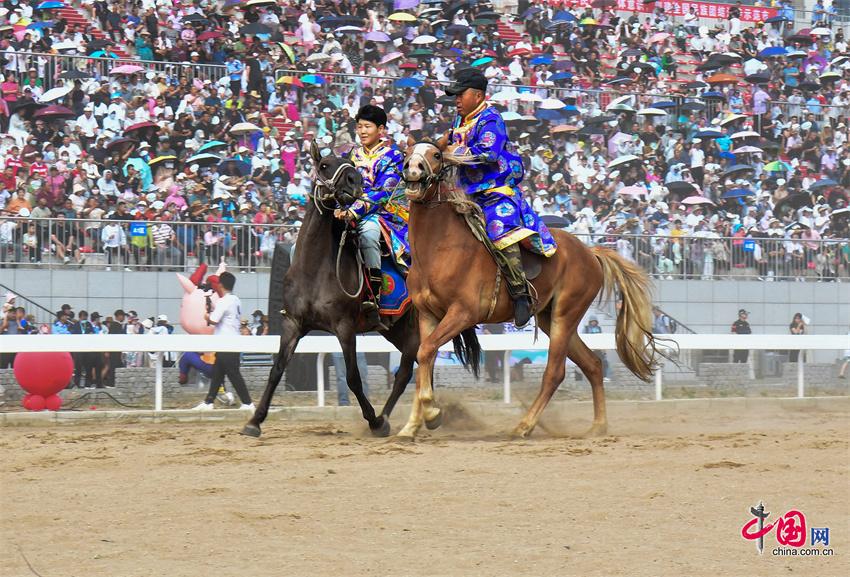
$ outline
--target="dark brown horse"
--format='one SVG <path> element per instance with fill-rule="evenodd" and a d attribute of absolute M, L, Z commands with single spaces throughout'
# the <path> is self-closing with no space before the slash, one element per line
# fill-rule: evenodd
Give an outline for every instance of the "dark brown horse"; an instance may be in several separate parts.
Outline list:
<path fill-rule="evenodd" d="M 272 398 L 300 338 L 312 330 L 328 331 L 338 338 L 344 354 L 348 386 L 356 397 L 372 433 L 378 436 L 386 436 L 390 433 L 389 416 L 411 377 L 419 340 L 412 306 L 381 334 L 402 353 L 400 365 L 395 377 L 392 391 L 380 415 L 376 415 L 373 407 L 364 393 L 356 359 L 356 335 L 361 328 L 360 298 L 346 294 L 341 285 L 354 292 L 360 274 L 355 245 L 345 242 L 337 264 L 339 244 L 346 224 L 333 218 L 333 210 L 337 205 L 336 195 L 357 198 L 362 190 L 362 177 L 349 160 L 332 155 L 322 158 L 314 142 L 311 152 L 317 176 L 303 224 L 300 230 L 294 258 L 283 280 L 283 311 L 270 311 L 269 315 L 282 314 L 280 349 L 270 373 L 266 389 L 253 416 L 241 433 L 259 438 L 261 432 L 260 425 L 265 420 Z"/>
<path fill-rule="evenodd" d="M 459 334 L 480 323 L 507 322 L 513 320 L 513 306 L 504 284 L 499 282 L 496 264 L 481 242 L 475 238 L 461 213 L 480 210 L 463 193 L 445 182 L 450 168 L 462 162 L 458 157 L 442 153 L 433 143 L 417 143 L 408 150 L 404 170 L 410 207 L 409 235 L 412 257 L 408 286 L 419 317 L 420 346 L 418 354 L 417 393 L 409 420 L 398 436 L 413 438 L 423 422 L 431 429 L 440 425 L 440 409 L 435 406 L 432 385 L 432 372 L 438 348 Z M 557 252 L 543 262 L 540 273 L 532 282 L 537 303 L 535 308 L 538 326 L 550 337 L 548 361 L 538 396 L 513 433 L 524 438 L 534 429 L 543 410 L 564 378 L 566 356 L 576 363 L 591 383 L 594 406 L 594 418 L 590 433 L 603 434 L 608 430 L 601 361 L 583 342 L 577 333 L 578 323 L 601 290 L 609 296 L 617 286 L 622 299 L 617 321 L 616 335 L 617 351 L 628 368 L 641 379 L 648 380 L 655 366 L 656 344 L 651 333 L 650 283 L 644 272 L 612 251 L 601 248 L 589 249 L 575 237 L 561 230 L 552 230 L 558 246 Z"/>

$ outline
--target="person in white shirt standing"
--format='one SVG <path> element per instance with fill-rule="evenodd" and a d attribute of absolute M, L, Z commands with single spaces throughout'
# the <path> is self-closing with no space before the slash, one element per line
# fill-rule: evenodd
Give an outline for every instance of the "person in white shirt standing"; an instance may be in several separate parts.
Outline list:
<path fill-rule="evenodd" d="M 208 393 L 204 401 L 195 407 L 195 410 L 212 410 L 218 392 L 226 377 L 230 380 L 242 403 L 240 409 L 254 411 L 255 407 L 251 400 L 250 394 L 240 371 L 240 352 L 217 352 Z M 213 311 L 205 314 L 205 320 L 215 326 L 214 335 L 240 335 L 241 300 L 232 292 L 237 278 L 229 272 L 224 272 L 219 277 L 219 287 L 218 291 L 220 298 Z"/>

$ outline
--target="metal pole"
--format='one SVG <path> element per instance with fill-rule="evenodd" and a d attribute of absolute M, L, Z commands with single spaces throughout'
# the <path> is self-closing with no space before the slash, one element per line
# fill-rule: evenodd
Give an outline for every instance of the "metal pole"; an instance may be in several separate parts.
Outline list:
<path fill-rule="evenodd" d="M 504 402 L 509 404 L 511 401 L 511 392 L 510 369 L 510 362 L 511 350 L 505 350 L 503 356 L 503 386 Z"/>
<path fill-rule="evenodd" d="M 804 351 L 800 350 L 798 354 L 797 369 L 797 397 L 802 399 L 805 395 L 804 374 L 804 364 L 803 353 Z"/>
<path fill-rule="evenodd" d="M 162 372 L 163 354 L 160 350 L 156 352 L 155 385 L 155 411 L 162 411 L 163 408 L 162 403 L 163 398 L 162 391 Z"/>
<path fill-rule="evenodd" d="M 325 390 L 324 367 L 324 361 L 326 353 L 322 352 L 317 355 L 317 406 L 321 407 L 325 407 Z"/>
<path fill-rule="evenodd" d="M 655 391 L 655 400 L 658 401 L 662 400 L 663 396 L 662 391 L 662 376 L 663 370 L 661 365 L 654 373 Z"/>

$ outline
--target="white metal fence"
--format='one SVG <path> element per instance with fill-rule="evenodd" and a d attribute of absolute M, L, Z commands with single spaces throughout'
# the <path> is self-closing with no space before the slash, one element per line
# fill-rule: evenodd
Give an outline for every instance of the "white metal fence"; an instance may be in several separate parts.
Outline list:
<path fill-rule="evenodd" d="M 70 352 L 135 351 L 156 353 L 159 361 L 163 352 L 209 351 L 251 353 L 277 353 L 280 339 L 274 336 L 256 337 L 224 337 L 193 335 L 168 335 L 152 337 L 148 335 L 111 335 L 104 337 L 85 335 L 73 335 L 7 336 L 0 337 L 0 352 Z M 694 335 L 656 335 L 671 340 L 681 350 L 827 350 L 842 351 L 850 349 L 850 335 Z M 548 338 L 541 333 L 537 341 L 530 332 L 499 335 L 478 335 L 483 351 L 504 351 L 505 359 L 503 366 L 503 384 L 504 402 L 511 403 L 510 355 L 512 351 L 539 351 L 548 349 Z M 341 351 L 337 340 L 331 336 L 308 336 L 301 339 L 295 353 L 317 353 L 317 406 L 325 406 L 324 360 L 327 354 Z M 386 353 L 395 351 L 391 344 L 379 336 L 358 336 L 358 351 L 366 353 Z M 615 346 L 614 334 L 580 335 L 590 348 L 598 350 L 613 350 Z M 156 362 L 156 372 L 154 409 L 161 412 L 163 404 L 162 362 Z M 802 353 L 797 366 L 797 397 L 805 397 L 804 362 Z M 663 400 L 663 369 L 655 373 L 655 400 Z M 449 343 L 440 350 L 452 351 Z"/>

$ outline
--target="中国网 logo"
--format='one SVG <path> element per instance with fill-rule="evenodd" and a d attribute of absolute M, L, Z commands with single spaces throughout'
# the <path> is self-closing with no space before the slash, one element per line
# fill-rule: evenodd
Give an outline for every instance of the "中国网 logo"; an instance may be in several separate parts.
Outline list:
<path fill-rule="evenodd" d="M 764 550 L 765 537 L 772 532 L 779 546 L 771 550 L 773 555 L 829 556 L 833 554 L 833 549 L 829 548 L 830 536 L 828 527 L 808 527 L 805 514 L 793 508 L 769 523 L 770 512 L 765 511 L 765 505 L 760 501 L 758 506 L 750 507 L 751 518 L 741 527 L 741 534 L 744 539 L 755 541 L 757 550 L 761 555 Z M 808 538 L 809 547 L 805 547 Z"/>

